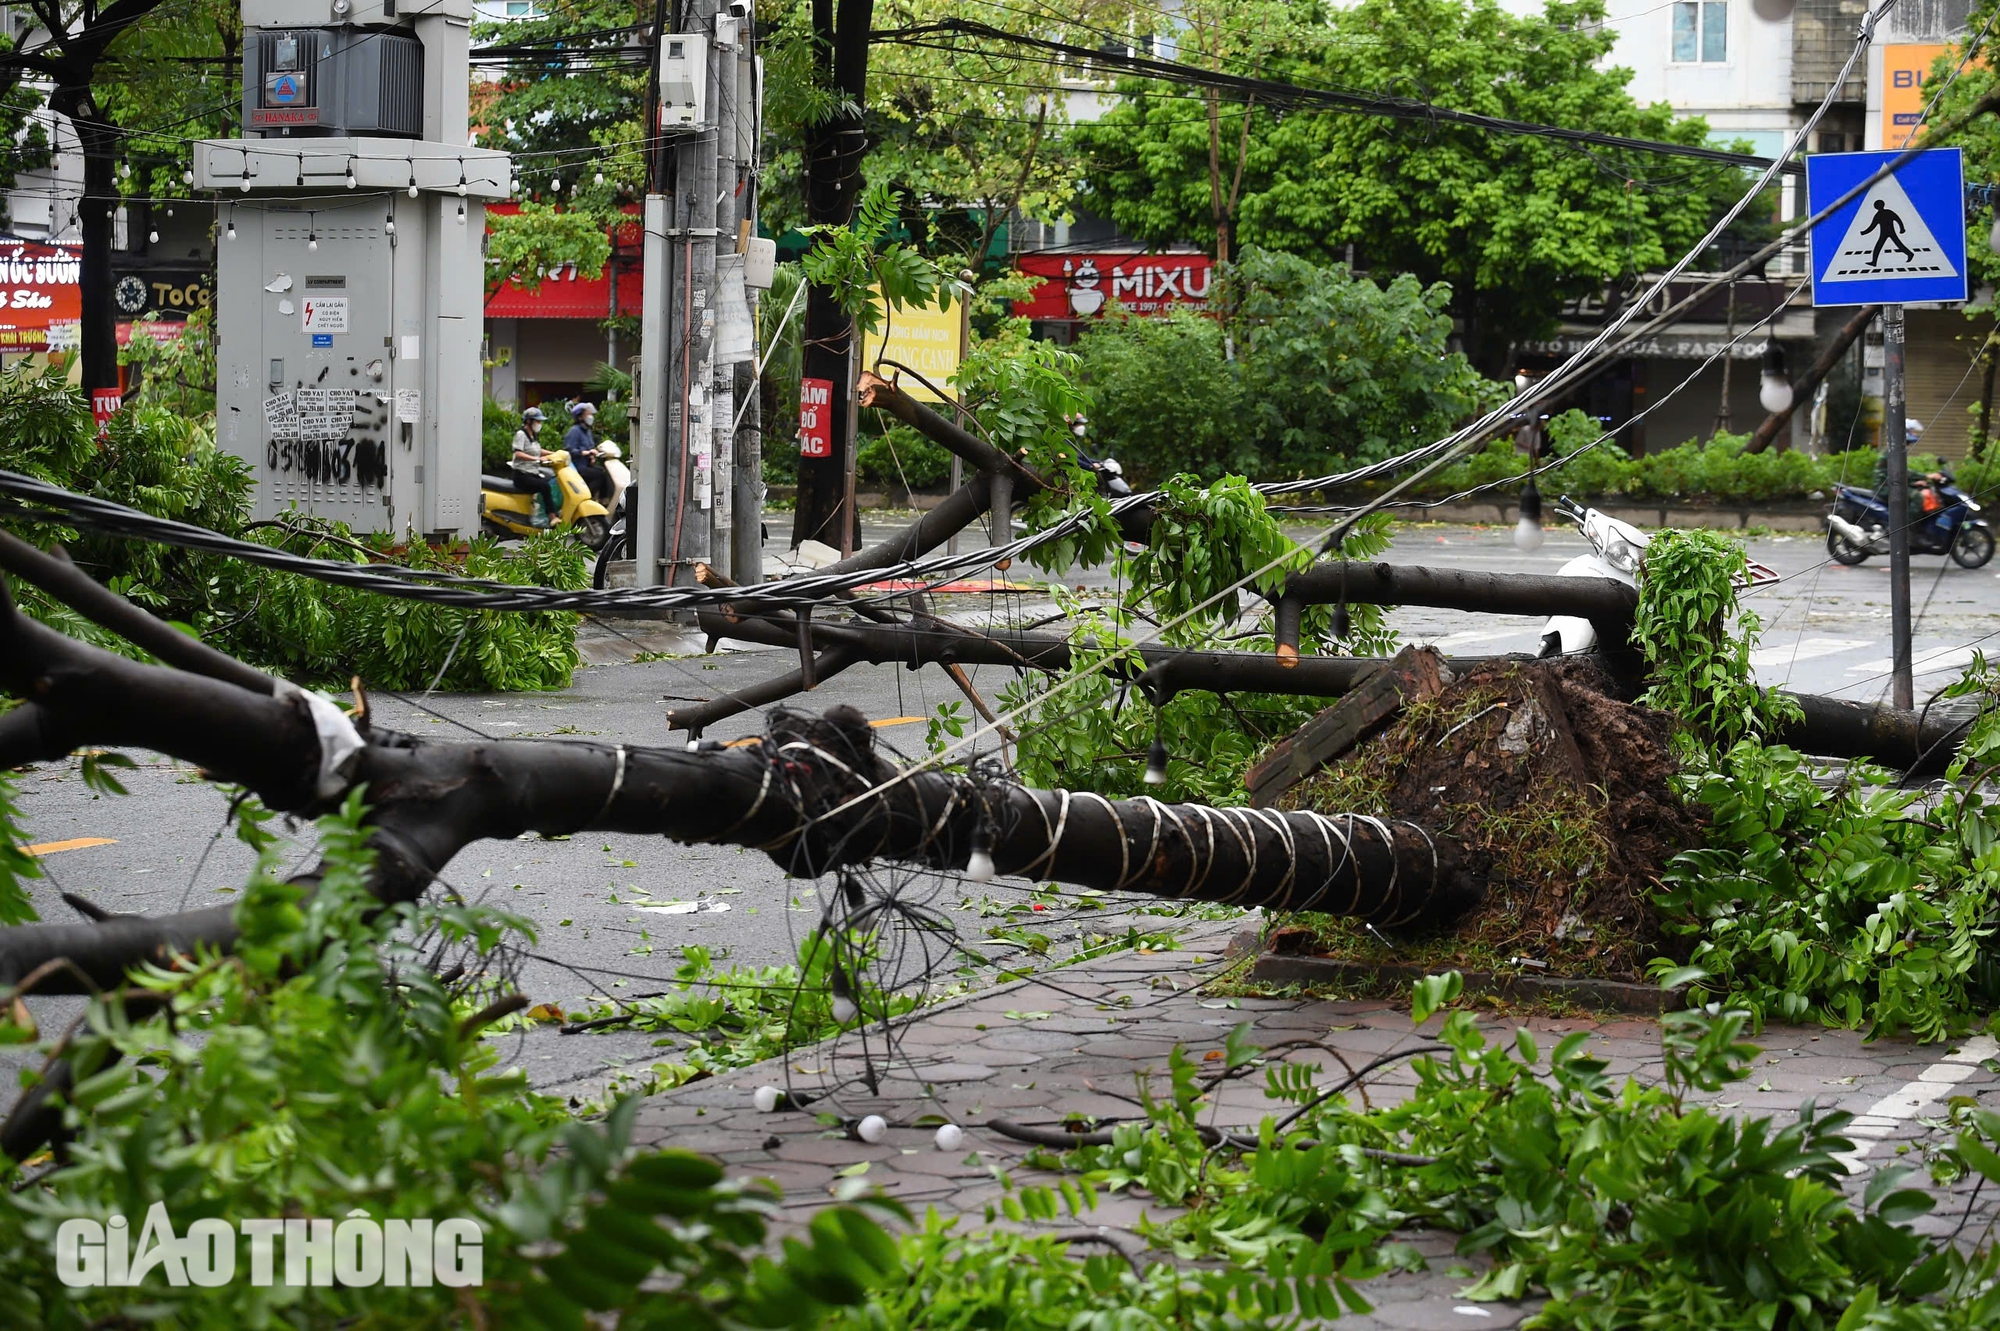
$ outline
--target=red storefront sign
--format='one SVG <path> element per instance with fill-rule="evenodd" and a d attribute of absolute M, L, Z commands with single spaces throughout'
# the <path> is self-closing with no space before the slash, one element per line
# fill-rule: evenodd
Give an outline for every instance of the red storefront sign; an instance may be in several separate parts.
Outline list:
<path fill-rule="evenodd" d="M 799 417 L 800 455 L 811 458 L 824 458 L 832 455 L 831 397 L 834 384 L 829 379 L 805 378 L 801 382 Z"/>
<path fill-rule="evenodd" d="M 581 276 L 574 265 L 563 265 L 544 275 L 532 291 L 517 281 L 511 281 L 487 298 L 485 309 L 486 318 L 575 319 L 604 319 L 614 314 L 639 316 L 643 307 L 643 271 L 640 255 L 643 239 L 637 217 L 612 231 L 612 253 L 603 271 L 595 278 Z M 518 212 L 519 204 L 501 203 L 488 206 L 488 213 L 504 216 Z M 615 307 L 613 301 L 613 284 L 617 285 Z"/>
<path fill-rule="evenodd" d="M 1071 320 L 1095 317 L 1114 299 L 1129 314 L 1156 315 L 1178 307 L 1205 310 L 1212 280 L 1212 261 L 1204 254 L 1025 253 L 1015 258 L 1023 274 L 1044 279 L 1030 299 L 1013 303 L 1014 314 L 1038 320 Z"/>
<path fill-rule="evenodd" d="M 98 427 L 99 437 L 103 436 L 112 417 L 116 415 L 122 406 L 122 390 L 115 388 L 101 388 L 92 391 L 92 410 L 93 418 Z"/>
<path fill-rule="evenodd" d="M 76 346 L 81 316 L 79 275 L 80 247 L 51 245 L 21 241 L 0 241 L 0 352 L 43 351 Z"/>

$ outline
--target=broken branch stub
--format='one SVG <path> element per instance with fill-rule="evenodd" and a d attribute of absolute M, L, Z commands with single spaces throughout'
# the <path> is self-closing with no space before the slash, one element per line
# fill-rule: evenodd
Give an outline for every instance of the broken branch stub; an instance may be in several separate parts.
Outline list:
<path fill-rule="evenodd" d="M 1313 772 L 1374 733 L 1412 699 L 1436 697 L 1454 676 L 1436 649 L 1409 647 L 1361 679 L 1351 692 L 1274 746 L 1269 754 L 1246 771 L 1245 782 L 1253 806 L 1268 807 Z"/>

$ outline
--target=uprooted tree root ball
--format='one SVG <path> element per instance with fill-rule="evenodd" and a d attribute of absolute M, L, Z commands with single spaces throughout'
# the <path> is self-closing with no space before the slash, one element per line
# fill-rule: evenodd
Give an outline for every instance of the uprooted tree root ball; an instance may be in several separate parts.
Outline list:
<path fill-rule="evenodd" d="M 1607 675 L 1585 659 L 1496 663 L 1459 675 L 1435 698 L 1412 700 L 1386 729 L 1290 792 L 1285 808 L 1354 810 L 1415 820 L 1455 841 L 1467 874 L 1485 884 L 1482 896 L 1449 930 L 1418 945 L 1481 968 L 1520 956 L 1548 963 L 1554 972 L 1636 979 L 1664 943 L 1650 899 L 1666 861 L 1697 841 L 1702 818 L 1673 791 L 1672 717 L 1627 702 Z M 1381 937 L 1352 922 L 1315 917 L 1310 922 L 1320 942 L 1342 950 L 1380 951 Z"/>

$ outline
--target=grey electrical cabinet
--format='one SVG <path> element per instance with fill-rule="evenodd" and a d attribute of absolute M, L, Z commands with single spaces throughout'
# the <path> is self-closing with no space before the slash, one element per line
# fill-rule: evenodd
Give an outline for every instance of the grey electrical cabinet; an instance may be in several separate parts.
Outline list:
<path fill-rule="evenodd" d="M 457 221 L 458 198 L 427 192 L 416 201 L 390 190 L 322 206 L 268 201 L 234 209 L 218 254 L 218 433 L 221 446 L 248 463 L 255 478 L 253 516 L 261 520 L 292 512 L 345 523 L 355 531 L 429 535 L 472 532 L 477 527 L 480 409 L 477 328 L 481 287 L 476 248 L 463 248 L 464 231 L 483 226 L 483 206 L 473 201 L 466 222 Z"/>
<path fill-rule="evenodd" d="M 412 33 L 389 29 L 303 27 L 251 30 L 245 33 L 243 126 L 247 135 L 298 137 L 336 136 L 419 137 L 423 127 L 423 46 Z"/>

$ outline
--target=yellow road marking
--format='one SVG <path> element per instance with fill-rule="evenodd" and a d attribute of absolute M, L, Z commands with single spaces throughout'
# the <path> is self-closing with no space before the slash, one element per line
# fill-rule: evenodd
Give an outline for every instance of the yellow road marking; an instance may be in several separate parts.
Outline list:
<path fill-rule="evenodd" d="M 19 847 L 22 851 L 31 856 L 42 856 L 72 850 L 116 843 L 116 839 L 97 837 L 87 837 L 44 843 L 31 844 Z"/>
<path fill-rule="evenodd" d="M 869 723 L 871 727 L 878 728 L 927 721 L 931 718 L 920 716 L 903 716 L 874 720 Z"/>

